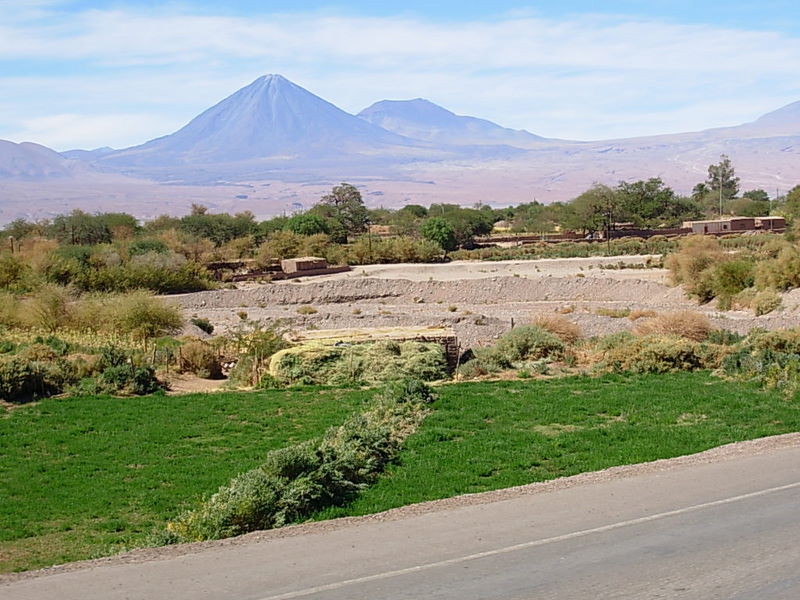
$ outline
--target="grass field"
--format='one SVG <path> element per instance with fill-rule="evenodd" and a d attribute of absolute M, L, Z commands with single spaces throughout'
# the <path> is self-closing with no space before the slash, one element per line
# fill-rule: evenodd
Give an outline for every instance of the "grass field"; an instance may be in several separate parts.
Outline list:
<path fill-rule="evenodd" d="M 356 411 L 370 394 L 363 391 L 305 390 L 164 397 L 48 399 L 0 413 L 0 572 L 9 572 L 104 555 L 142 544 L 152 531 L 208 493 L 227 483 L 231 477 L 260 463 L 269 450 L 318 435 Z"/>
<path fill-rule="evenodd" d="M 20 570 L 111 553 L 143 543 L 150 532 L 240 472 L 259 464 L 267 450 L 312 437 L 362 407 L 371 392 L 316 389 L 175 397 L 52 399 L 6 412 L 0 423 L 0 571 Z M 414 502 L 512 486 L 613 466 L 687 454 L 735 441 L 800 430 L 800 404 L 776 391 L 765 391 L 754 385 L 725 382 L 703 372 L 666 375 L 642 375 L 454 384 L 440 387 L 432 412 L 385 475 L 348 507 L 327 511 L 316 518 L 374 512 Z"/>
<path fill-rule="evenodd" d="M 440 388 L 435 412 L 426 419 L 420 431 L 409 439 L 398 463 L 390 467 L 382 479 L 346 508 L 327 510 L 321 517 L 368 514 L 412 503 L 513 486 L 625 464 L 630 464 L 693 453 L 728 443 L 800 430 L 800 404 L 775 391 L 766 391 L 754 385 L 727 382 L 705 373 L 682 373 L 666 375 L 610 375 L 597 379 L 579 377 L 546 381 L 514 381 L 453 385 Z"/>

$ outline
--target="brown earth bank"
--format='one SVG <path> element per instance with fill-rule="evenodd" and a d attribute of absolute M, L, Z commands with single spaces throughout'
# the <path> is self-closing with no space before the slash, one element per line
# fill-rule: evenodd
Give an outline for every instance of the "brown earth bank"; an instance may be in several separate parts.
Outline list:
<path fill-rule="evenodd" d="M 800 291 L 784 294 L 782 308 L 757 318 L 751 311 L 719 311 L 713 304 L 701 305 L 685 296 L 683 289 L 668 285 L 668 270 L 642 267 L 660 257 L 617 256 L 591 258 L 485 262 L 467 261 L 427 265 L 368 265 L 343 274 L 278 283 L 246 284 L 234 289 L 209 291 L 171 297 L 189 317 L 208 318 L 218 334 L 230 331 L 251 320 L 296 330 L 446 325 L 454 328 L 462 349 L 488 344 L 513 326 L 528 323 L 538 315 L 559 312 L 579 325 L 587 337 L 633 329 L 635 322 L 621 315 L 625 310 L 667 312 L 693 310 L 706 314 L 716 327 L 743 333 L 757 327 L 773 329 L 800 326 Z M 613 315 L 597 313 L 619 311 Z"/>

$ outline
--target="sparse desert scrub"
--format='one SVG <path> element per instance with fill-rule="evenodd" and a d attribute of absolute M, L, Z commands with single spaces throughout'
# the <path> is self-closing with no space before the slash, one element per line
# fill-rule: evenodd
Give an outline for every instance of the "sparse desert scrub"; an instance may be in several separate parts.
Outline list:
<path fill-rule="evenodd" d="M 671 313 L 665 313 L 652 318 L 638 321 L 634 330 L 635 334 L 642 335 L 658 334 L 663 335 L 674 335 L 695 341 L 702 341 L 706 340 L 713 327 L 705 315 L 692 311 L 682 311 Z"/>
<path fill-rule="evenodd" d="M 580 326 L 566 318 L 558 314 L 537 315 L 533 320 L 532 324 L 550 332 L 554 334 L 566 344 L 573 344 L 583 337 Z"/>
<path fill-rule="evenodd" d="M 604 352 L 602 361 L 598 366 L 607 368 L 619 372 L 648 373 L 662 373 L 699 370 L 712 367 L 707 362 L 706 353 L 697 342 L 675 335 L 651 334 L 639 337 L 635 337 L 624 344 L 615 346 Z"/>
<path fill-rule="evenodd" d="M 612 318 L 626 318 L 630 316 L 631 312 L 631 308 L 619 308 L 599 307 L 594 310 L 596 315 Z"/>
<path fill-rule="evenodd" d="M 637 321 L 638 319 L 655 317 L 659 314 L 655 311 L 650 309 L 635 309 L 630 312 L 627 318 L 632 321 Z"/>
<path fill-rule="evenodd" d="M 193 373 L 199 377 L 210 379 L 216 379 L 222 377 L 222 370 L 218 351 L 209 344 L 202 340 L 195 338 L 184 338 L 181 345 L 178 350 L 178 366 L 180 371 Z"/>
<path fill-rule="evenodd" d="M 683 285 L 689 295 L 695 297 L 702 302 L 707 302 L 713 298 L 711 269 L 725 258 L 724 252 L 715 238 L 699 235 L 691 235 L 681 240 L 678 252 L 668 256 L 665 263 L 671 274 L 672 282 L 676 285 Z"/>

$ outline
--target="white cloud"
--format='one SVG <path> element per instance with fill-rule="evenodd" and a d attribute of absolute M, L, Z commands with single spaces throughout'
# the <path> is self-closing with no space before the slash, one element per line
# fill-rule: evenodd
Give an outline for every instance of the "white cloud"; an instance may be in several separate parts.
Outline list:
<path fill-rule="evenodd" d="M 131 139 L 156 137 L 163 134 L 165 128 L 169 127 L 171 123 L 145 114 L 115 114 L 99 115 L 57 114 L 24 120 L 20 129 L 8 136 L 13 142 L 32 141 L 60 150 L 79 148 L 91 149 L 107 145 L 110 133 L 116 136 L 126 137 Z"/>
<path fill-rule="evenodd" d="M 16 130 L 35 133 L 34 120 L 67 113 L 92 125 L 93 136 L 107 135 L 108 145 L 136 144 L 157 125 L 166 125 L 160 135 L 174 130 L 195 114 L 265 72 L 279 72 L 352 113 L 379 99 L 424 96 L 459 113 L 479 116 L 544 135 L 588 139 L 695 129 L 741 122 L 800 97 L 795 65 L 800 64 L 800 38 L 776 33 L 595 16 L 556 21 L 523 14 L 487 22 L 441 23 L 409 18 L 365 18 L 310 14 L 239 17 L 202 16 L 165 11 L 154 13 L 119 10 L 91 10 L 57 19 L 34 18 L 0 24 L 0 61 L 66 64 L 80 76 L 40 71 L 35 77 L 0 78 L 0 105 L 19 104 L 0 121 L 0 138 Z M 65 120 L 53 123 L 49 139 L 65 141 L 80 130 Z M 138 129 L 121 127 L 113 120 L 93 115 L 139 114 Z M 31 10 L 46 11 L 49 3 L 44 0 Z"/>

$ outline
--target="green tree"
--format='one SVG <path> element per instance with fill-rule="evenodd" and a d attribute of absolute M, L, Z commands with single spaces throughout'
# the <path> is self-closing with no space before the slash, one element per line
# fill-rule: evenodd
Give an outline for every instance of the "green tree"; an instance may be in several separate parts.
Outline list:
<path fill-rule="evenodd" d="M 286 222 L 286 229 L 300 235 L 313 235 L 321 233 L 328 233 L 328 227 L 324 219 L 317 214 L 309 213 L 304 213 L 289 218 Z"/>
<path fill-rule="evenodd" d="M 454 230 L 448 221 L 441 217 L 432 217 L 423 222 L 420 232 L 423 238 L 435 243 L 439 245 L 446 253 L 455 249 L 457 245 Z"/>
<path fill-rule="evenodd" d="M 800 185 L 797 185 L 789 191 L 785 198 L 783 210 L 785 216 L 796 219 L 800 216 Z"/>
<path fill-rule="evenodd" d="M 740 179 L 735 174 L 734 168 L 728 156 L 722 154 L 719 163 L 708 166 L 708 176 L 706 180 L 706 184 L 721 205 L 719 208 L 721 214 L 724 212 L 725 202 L 736 197 L 739 191 L 739 185 Z"/>
<path fill-rule="evenodd" d="M 89 214 L 77 209 L 68 215 L 60 215 L 54 218 L 49 233 L 62 244 L 85 245 L 108 243 L 112 240 L 111 231 L 102 218 Z"/>
<path fill-rule="evenodd" d="M 587 234 L 609 229 L 617 219 L 620 212 L 618 204 L 619 200 L 616 191 L 606 185 L 596 184 L 588 190 L 570 202 L 571 211 L 566 220 L 565 224 L 569 229 L 580 230 Z"/>
<path fill-rule="evenodd" d="M 360 193 L 356 187 L 350 184 L 344 183 L 334 187 L 330 193 L 323 196 L 318 205 L 321 216 L 326 216 L 335 223 L 328 226 L 333 240 L 347 242 L 349 237 L 366 231 L 369 218 L 369 215 Z M 343 233 L 344 240 L 335 239 L 341 237 Z"/>

